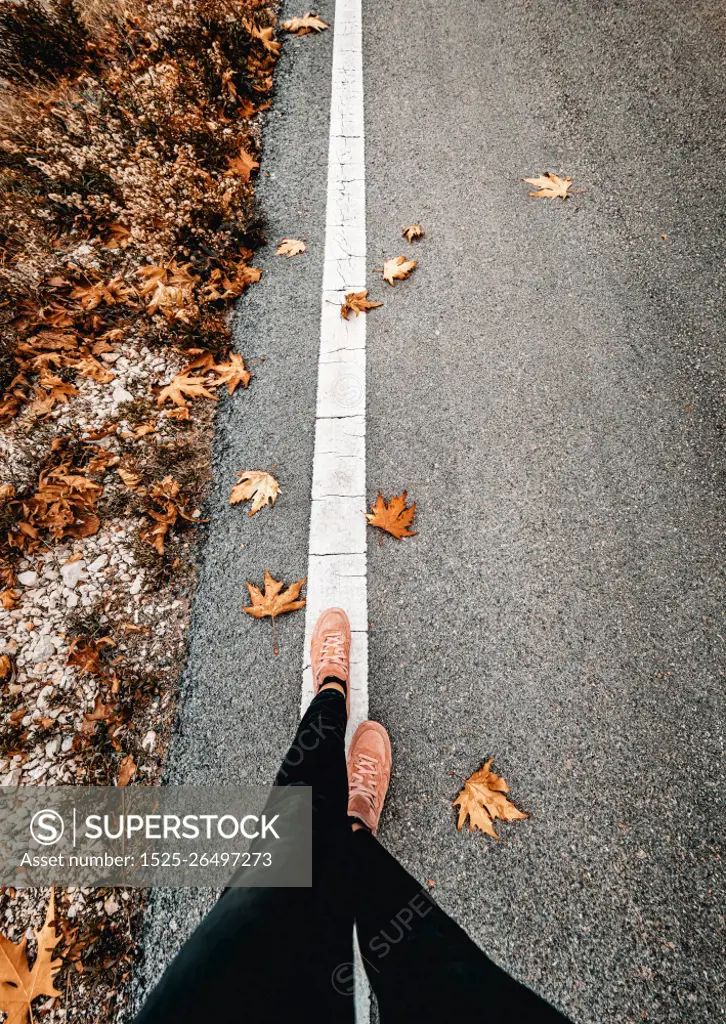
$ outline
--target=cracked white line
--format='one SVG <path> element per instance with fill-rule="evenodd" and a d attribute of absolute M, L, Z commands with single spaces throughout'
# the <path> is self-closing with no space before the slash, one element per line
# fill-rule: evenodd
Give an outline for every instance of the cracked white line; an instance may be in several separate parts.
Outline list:
<path fill-rule="evenodd" d="M 364 126 L 363 99 L 361 0 L 337 0 L 335 6 L 324 265 L 309 547 L 305 641 L 301 706 L 304 711 L 313 695 L 309 659 L 310 636 L 320 612 L 329 606 L 341 606 L 349 615 L 352 630 L 350 691 L 351 713 L 348 736 L 368 715 L 368 652 L 366 526 L 365 404 L 366 400 L 365 315 L 348 322 L 339 316 L 345 293 L 365 289 L 366 269 Z M 370 993 L 359 956 L 356 960 L 355 985 L 356 1020 L 362 1024 L 370 1021 Z"/>

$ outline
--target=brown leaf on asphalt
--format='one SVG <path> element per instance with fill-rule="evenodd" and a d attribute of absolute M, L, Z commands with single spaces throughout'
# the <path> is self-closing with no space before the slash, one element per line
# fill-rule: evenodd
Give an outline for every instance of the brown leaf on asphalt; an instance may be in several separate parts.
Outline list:
<path fill-rule="evenodd" d="M 117 786 L 124 787 L 128 785 L 136 772 L 136 765 L 132 754 L 128 754 L 121 760 L 119 768 L 119 774 L 117 780 Z"/>
<path fill-rule="evenodd" d="M 383 279 L 392 286 L 395 284 L 395 280 L 400 280 L 407 279 L 413 270 L 417 266 L 418 260 L 410 260 L 403 256 L 399 256 L 390 259 L 384 262 L 383 273 Z"/>
<path fill-rule="evenodd" d="M 535 186 L 536 190 L 529 193 L 529 195 L 538 198 L 558 198 L 566 199 L 571 194 L 568 190 L 570 189 L 572 180 L 570 176 L 563 178 L 551 172 L 545 172 L 542 176 L 534 178 L 523 178 L 522 180 Z"/>
<path fill-rule="evenodd" d="M 415 513 L 416 505 L 415 501 L 411 506 L 406 507 L 407 492 L 405 491 L 399 496 L 392 496 L 387 505 L 379 491 L 375 504 L 373 504 L 371 512 L 365 513 L 369 525 L 380 528 L 399 539 L 416 535 L 416 531 L 410 530 Z"/>
<path fill-rule="evenodd" d="M 285 256 L 289 258 L 302 253 L 306 252 L 306 244 L 301 240 L 283 238 L 279 244 L 275 253 L 276 256 Z"/>
<path fill-rule="evenodd" d="M 273 578 L 268 570 L 265 570 L 264 593 L 257 587 L 246 581 L 252 605 L 242 608 L 244 612 L 257 618 L 269 617 L 273 618 L 279 615 L 303 608 L 306 602 L 305 598 L 299 598 L 300 592 L 306 578 L 300 580 L 283 589 L 286 584 Z"/>
<path fill-rule="evenodd" d="M 366 313 L 371 309 L 381 307 L 384 303 L 367 300 L 368 290 L 358 292 L 354 292 L 346 294 L 344 302 L 341 306 L 340 314 L 343 319 L 349 319 L 350 313 L 354 313 L 356 317 L 361 313 Z"/>
<path fill-rule="evenodd" d="M 298 36 L 304 35 L 313 32 L 319 33 L 330 27 L 320 17 L 312 12 L 308 12 L 306 15 L 289 19 L 281 23 L 282 30 Z"/>
<path fill-rule="evenodd" d="M 51 889 L 45 920 L 40 930 L 35 930 L 37 949 L 32 970 L 29 966 L 27 947 L 28 938 L 27 931 L 18 943 L 14 943 L 0 932 L 0 1010 L 7 1014 L 6 1024 L 28 1024 L 34 1020 L 32 1004 L 36 998 L 43 996 L 53 1001 L 62 994 L 55 986 L 54 977 L 61 965 L 62 960 L 53 958 L 53 951 L 61 939 L 55 929 L 55 910 L 54 889 Z"/>
<path fill-rule="evenodd" d="M 530 816 L 517 809 L 507 795 L 510 791 L 504 779 L 491 771 L 492 757 L 467 780 L 452 806 L 459 808 L 457 829 L 461 830 L 468 817 L 470 832 L 479 829 L 496 839 L 500 839 L 493 826 L 493 822 L 497 820 L 508 821 L 524 819 Z"/>
<path fill-rule="evenodd" d="M 424 236 L 424 230 L 421 225 L 417 223 L 404 228 L 401 235 L 410 243 Z"/>
<path fill-rule="evenodd" d="M 274 505 L 276 499 L 280 489 L 277 480 L 270 474 L 264 471 L 245 471 L 238 474 L 239 481 L 232 489 L 229 501 L 231 505 L 252 500 L 251 509 L 248 516 L 252 516 L 266 505 Z"/>
<path fill-rule="evenodd" d="M 225 174 L 239 176 L 244 183 L 249 182 L 252 171 L 259 168 L 259 162 L 243 148 L 240 148 L 238 156 L 233 158 L 228 158 L 228 168 Z"/>

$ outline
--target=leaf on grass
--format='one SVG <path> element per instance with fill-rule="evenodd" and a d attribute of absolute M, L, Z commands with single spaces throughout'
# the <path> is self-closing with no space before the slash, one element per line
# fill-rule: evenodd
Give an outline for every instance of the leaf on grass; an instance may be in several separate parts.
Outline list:
<path fill-rule="evenodd" d="M 409 260 L 403 256 L 399 256 L 390 259 L 384 262 L 383 273 L 383 278 L 389 285 L 394 286 L 396 280 L 400 280 L 407 279 L 413 270 L 417 266 L 418 260 Z"/>
<path fill-rule="evenodd" d="M 407 492 L 405 491 L 399 496 L 392 496 L 387 506 L 380 491 L 370 513 L 365 513 L 369 525 L 380 528 L 399 539 L 416 535 L 416 532 L 409 529 L 412 524 L 415 513 L 416 505 L 415 501 L 411 506 L 406 507 Z"/>
<path fill-rule="evenodd" d="M 83 354 L 80 359 L 72 364 L 74 368 L 78 370 L 84 375 L 100 383 L 109 383 L 115 379 L 115 374 L 112 372 L 90 354 Z"/>
<path fill-rule="evenodd" d="M 136 772 L 136 765 L 132 754 L 128 754 L 121 760 L 119 768 L 119 774 L 117 780 L 117 786 L 124 787 L 128 785 Z"/>
<path fill-rule="evenodd" d="M 470 832 L 479 829 L 496 839 L 500 839 L 493 826 L 493 822 L 497 820 L 508 821 L 526 819 L 529 815 L 518 810 L 511 802 L 507 795 L 510 791 L 504 779 L 490 770 L 494 759 L 490 758 L 479 770 L 475 771 L 467 781 L 452 805 L 459 808 L 457 829 L 461 830 L 468 817 Z"/>
<path fill-rule="evenodd" d="M 232 489 L 229 500 L 231 505 L 252 500 L 251 509 L 248 516 L 252 516 L 267 504 L 274 505 L 276 499 L 280 489 L 277 480 L 270 474 L 264 471 L 243 471 L 238 476 L 239 481 Z"/>
<path fill-rule="evenodd" d="M 538 198 L 558 198 L 566 199 L 571 193 L 567 191 L 570 189 L 572 180 L 570 176 L 563 178 L 551 172 L 545 172 L 542 176 L 534 178 L 523 178 L 522 180 L 535 186 L 536 190 L 529 193 L 529 195 Z"/>
<path fill-rule="evenodd" d="M 72 385 L 64 381 L 44 368 L 41 372 L 36 395 L 30 406 L 31 413 L 36 416 L 46 416 L 57 404 L 67 403 L 73 395 L 78 394 L 78 390 Z"/>
<path fill-rule="evenodd" d="M 329 28 L 328 22 L 327 24 L 317 15 L 309 11 L 306 15 L 289 19 L 281 23 L 282 30 L 295 35 L 299 36 L 314 32 L 319 33 Z"/>
<path fill-rule="evenodd" d="M 301 240 L 283 238 L 279 244 L 275 253 L 276 256 L 286 256 L 289 258 L 302 253 L 306 252 L 306 244 Z"/>
<path fill-rule="evenodd" d="M 273 578 L 268 570 L 265 570 L 264 593 L 257 587 L 246 581 L 252 605 L 242 608 L 244 612 L 256 618 L 270 617 L 274 618 L 279 615 L 303 608 L 306 602 L 305 598 L 298 598 L 306 577 L 292 584 L 286 590 L 284 583 Z"/>
<path fill-rule="evenodd" d="M 252 171 L 259 168 L 259 162 L 243 148 L 240 148 L 239 156 L 226 159 L 228 163 L 227 176 L 232 175 L 239 176 L 244 183 L 249 182 Z"/>
<path fill-rule="evenodd" d="M 142 479 L 142 475 L 128 466 L 121 465 L 115 470 L 122 481 L 129 489 L 134 490 L 138 487 Z"/>
<path fill-rule="evenodd" d="M 151 487 L 148 494 L 149 504 L 144 511 L 153 522 L 141 529 L 140 538 L 155 548 L 159 555 L 163 555 L 166 535 L 179 517 L 188 522 L 198 525 L 204 521 L 186 513 L 186 500 L 180 492 L 180 484 L 170 475 Z"/>
<path fill-rule="evenodd" d="M 367 299 L 368 293 L 368 289 L 360 292 L 354 292 L 346 294 L 344 302 L 341 306 L 340 314 L 343 319 L 349 319 L 350 313 L 354 313 L 356 317 L 361 313 L 366 313 L 371 309 L 381 307 L 384 303 L 371 301 Z"/>
<path fill-rule="evenodd" d="M 410 243 L 424 236 L 424 230 L 421 225 L 417 223 L 404 228 L 401 235 Z"/>
<path fill-rule="evenodd" d="M 53 959 L 53 952 L 60 939 L 55 929 L 55 911 L 54 890 L 52 888 L 43 926 L 35 932 L 37 952 L 32 970 L 29 966 L 27 951 L 27 934 L 16 944 L 0 932 L 0 1010 L 7 1014 L 7 1024 L 26 1024 L 33 1020 L 32 1004 L 35 999 L 41 996 L 54 1000 L 62 994 L 54 985 L 54 976 L 62 964 L 60 959 Z"/>

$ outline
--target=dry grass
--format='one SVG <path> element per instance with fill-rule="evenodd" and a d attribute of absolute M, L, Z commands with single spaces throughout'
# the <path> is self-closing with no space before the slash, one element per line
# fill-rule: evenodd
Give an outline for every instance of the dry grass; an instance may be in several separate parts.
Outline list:
<path fill-rule="evenodd" d="M 96 605 L 64 613 L 66 647 L 44 678 L 19 652 L 15 640 L 1 685 L 0 754 L 21 770 L 50 743 L 63 739 L 73 746 L 48 756 L 57 781 L 112 783 L 122 757 L 135 757 L 140 781 L 158 780 L 174 707 L 174 677 L 183 653 L 183 629 L 194 575 L 189 546 L 195 523 L 185 513 L 202 503 L 208 478 L 213 403 L 204 398 L 158 409 L 161 382 L 145 370 L 140 391 L 119 407 L 109 401 L 117 358 L 138 352 L 162 359 L 160 373 L 175 373 L 190 360 L 217 395 L 229 344 L 228 307 L 260 274 L 250 263 L 263 231 L 255 205 L 254 180 L 260 157 L 258 114 L 270 105 L 273 69 L 280 47 L 275 37 L 276 6 L 257 0 L 65 0 L 0 2 L 0 421 L 0 456 L 9 456 L 0 486 L 0 600 L 9 613 L 25 600 L 17 581 L 18 563 L 35 568 L 84 555 L 84 545 L 110 531 L 119 533 L 160 609 L 163 600 L 172 613 L 137 604 L 144 628 L 129 625 L 129 585 L 114 582 Z M 64 995 L 53 1007 L 35 1008 L 45 1021 L 111 1021 L 118 1011 L 133 962 L 141 902 L 136 894 L 99 890 L 56 894 L 64 965 L 57 983 Z M 43 892 L 28 890 L 0 896 L 2 929 L 14 939 L 42 916 Z M 55 689 L 42 718 L 27 719 L 52 667 L 56 677 L 76 673 L 74 687 Z M 160 655 L 151 644 L 162 615 L 170 629 Z M 150 536 L 154 513 L 170 519 L 166 534 Z M 118 467 L 138 473 L 139 485 L 124 488 Z M 153 751 L 141 740 L 151 727 L 159 734 Z M 89 713 L 98 699 L 109 715 L 98 721 Z"/>

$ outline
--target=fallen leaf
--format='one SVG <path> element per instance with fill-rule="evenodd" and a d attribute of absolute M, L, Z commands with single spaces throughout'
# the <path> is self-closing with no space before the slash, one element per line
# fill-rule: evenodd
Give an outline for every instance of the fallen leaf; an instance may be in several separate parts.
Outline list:
<path fill-rule="evenodd" d="M 136 765 L 132 754 L 128 754 L 121 760 L 119 768 L 119 774 L 117 780 L 117 786 L 124 787 L 128 785 L 136 772 Z"/>
<path fill-rule="evenodd" d="M 319 33 L 330 27 L 321 18 L 312 12 L 308 12 L 306 15 L 289 19 L 281 23 L 282 30 L 298 36 L 304 35 L 313 32 Z"/>
<path fill-rule="evenodd" d="M 351 312 L 357 316 L 361 313 L 366 313 L 371 309 L 381 307 L 384 303 L 371 301 L 367 299 L 368 293 L 368 289 L 360 292 L 353 292 L 346 294 L 344 302 L 341 306 L 340 314 L 342 318 L 347 320 Z"/>
<path fill-rule="evenodd" d="M 522 180 L 535 186 L 537 190 L 529 193 L 530 196 L 541 198 L 555 198 L 559 197 L 565 200 L 571 193 L 567 191 L 570 189 L 572 179 L 569 175 L 564 178 L 550 172 L 545 172 L 543 176 L 535 178 L 523 178 Z"/>
<path fill-rule="evenodd" d="M 244 183 L 249 182 L 252 171 L 259 168 L 259 162 L 243 148 L 240 148 L 238 157 L 228 158 L 228 168 L 225 174 L 239 176 Z"/>
<path fill-rule="evenodd" d="M 499 819 L 505 821 L 525 819 L 530 815 L 518 810 L 511 802 L 507 795 L 510 791 L 504 779 L 490 770 L 494 758 L 490 758 L 482 767 L 471 775 L 453 803 L 453 807 L 459 807 L 457 829 L 460 830 L 469 818 L 469 830 L 473 831 L 477 828 L 496 839 L 500 839 L 493 826 L 493 822 Z"/>
<path fill-rule="evenodd" d="M 229 500 L 232 505 L 252 500 L 249 516 L 253 515 L 268 504 L 273 505 L 279 492 L 279 485 L 276 479 L 270 474 L 264 471 L 245 471 L 239 474 L 239 481 L 232 489 Z"/>
<path fill-rule="evenodd" d="M 304 242 L 299 240 L 283 238 L 278 245 L 275 255 L 279 256 L 283 255 L 289 258 L 302 253 L 306 252 L 306 246 Z"/>
<path fill-rule="evenodd" d="M 0 592 L 0 603 L 4 610 L 12 610 L 20 596 L 20 592 L 9 588 Z"/>
<path fill-rule="evenodd" d="M 396 280 L 400 280 L 407 279 L 419 261 L 413 260 L 408 260 L 403 256 L 399 256 L 390 259 L 384 262 L 383 273 L 383 278 L 389 285 L 394 286 Z"/>
<path fill-rule="evenodd" d="M 370 513 L 365 513 L 369 525 L 380 528 L 399 539 L 416 535 L 416 531 L 409 530 L 415 514 L 416 502 L 407 508 L 406 504 L 407 492 L 405 491 L 399 496 L 392 496 L 387 506 L 380 491 Z"/>
<path fill-rule="evenodd" d="M 267 569 L 265 570 L 264 594 L 255 586 L 246 581 L 252 605 L 241 609 L 256 618 L 273 617 L 300 609 L 306 604 L 305 598 L 299 599 L 300 591 L 307 578 L 304 578 L 292 584 L 286 590 L 284 583 L 273 578 Z"/>
<path fill-rule="evenodd" d="M 85 354 L 78 360 L 71 364 L 84 375 L 100 383 L 108 383 L 115 379 L 115 375 L 90 354 Z"/>
<path fill-rule="evenodd" d="M 424 236 L 424 230 L 421 225 L 417 223 L 404 228 L 401 235 L 410 243 Z"/>
<path fill-rule="evenodd" d="M 119 466 L 116 471 L 118 475 L 127 487 L 132 490 L 136 489 L 142 480 L 142 475 L 127 467 Z"/>
<path fill-rule="evenodd" d="M 212 382 L 211 386 L 227 385 L 230 396 L 241 383 L 244 388 L 247 388 L 251 379 L 251 374 L 246 368 L 242 356 L 234 352 L 229 355 L 229 361 L 222 363 L 215 363 L 212 369 L 217 376 L 216 380 Z"/>
<path fill-rule="evenodd" d="M 55 929 L 55 913 L 54 890 L 52 888 L 43 926 L 40 930 L 35 930 L 37 952 L 32 970 L 29 966 L 27 951 L 27 934 L 16 944 L 0 932 L 0 1010 L 7 1014 L 7 1024 L 26 1024 L 33 1021 L 32 1004 L 37 997 L 44 996 L 54 1001 L 62 993 L 55 988 L 54 977 L 61 965 L 61 959 L 53 959 L 53 951 L 60 939 Z"/>
<path fill-rule="evenodd" d="M 216 400 L 216 396 L 207 389 L 207 381 L 202 377 L 188 377 L 180 374 L 175 376 L 171 382 L 162 389 L 157 400 L 157 405 L 161 406 L 167 401 L 171 401 L 177 406 L 186 408 L 185 396 L 190 398 L 205 397 Z"/>

